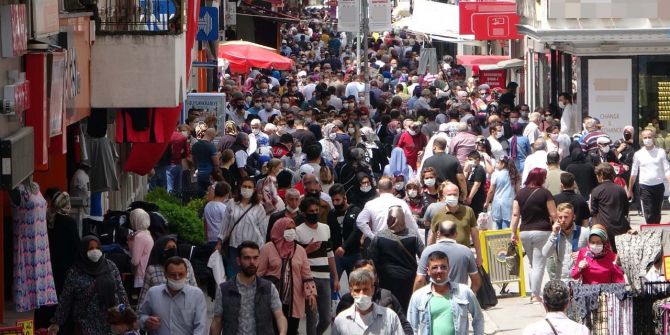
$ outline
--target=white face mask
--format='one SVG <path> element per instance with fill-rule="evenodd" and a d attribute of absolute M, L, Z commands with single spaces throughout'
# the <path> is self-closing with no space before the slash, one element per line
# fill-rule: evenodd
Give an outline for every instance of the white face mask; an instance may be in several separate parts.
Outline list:
<path fill-rule="evenodd" d="M 356 306 L 358 310 L 367 311 L 372 305 L 372 301 L 371 297 L 364 295 L 360 295 L 353 298 Z"/>
<path fill-rule="evenodd" d="M 296 147 L 294 148 L 294 152 L 296 155 L 300 155 L 302 152 L 302 147 Z"/>
<path fill-rule="evenodd" d="M 424 185 L 430 187 L 434 186 L 436 182 L 437 181 L 433 178 L 426 178 L 428 179 L 424 179 Z"/>
<path fill-rule="evenodd" d="M 366 193 L 372 190 L 372 186 L 368 185 L 369 186 L 361 186 L 360 189 L 362 192 Z"/>
<path fill-rule="evenodd" d="M 603 250 L 603 245 L 599 244 L 589 244 L 589 249 L 595 254 L 600 254 Z"/>
<path fill-rule="evenodd" d="M 454 207 L 458 205 L 459 198 L 458 197 L 458 196 L 453 195 L 451 196 L 446 196 L 445 199 L 446 204 L 450 207 Z"/>
<path fill-rule="evenodd" d="M 643 142 L 644 146 L 649 147 L 650 147 L 654 145 L 654 140 L 650 138 L 646 138 L 642 140 L 644 141 Z"/>
<path fill-rule="evenodd" d="M 252 197 L 254 190 L 252 189 L 246 188 L 242 188 L 240 192 L 241 196 L 245 199 L 249 199 Z"/>
<path fill-rule="evenodd" d="M 404 188 L 404 183 L 402 182 L 397 182 L 399 183 L 395 183 L 394 188 L 398 191 L 402 191 Z"/>
<path fill-rule="evenodd" d="M 561 109 L 565 108 L 565 104 L 563 102 L 559 102 L 559 104 L 558 104 L 560 108 L 563 108 Z"/>
<path fill-rule="evenodd" d="M 185 287 L 186 283 L 186 279 L 178 280 L 168 279 L 167 281 L 167 285 L 171 290 L 178 291 L 182 290 Z"/>
<path fill-rule="evenodd" d="M 294 229 L 286 229 L 284 232 L 283 236 L 285 240 L 289 242 L 293 242 L 296 238 L 296 230 Z"/>
<path fill-rule="evenodd" d="M 348 133 L 350 134 L 354 134 L 355 132 L 355 128 L 348 128 Z"/>
<path fill-rule="evenodd" d="M 447 276 L 444 280 L 440 281 L 438 281 L 432 277 L 430 277 L 430 281 L 432 284 L 440 286 L 445 285 L 448 283 L 449 279 Z"/>
<path fill-rule="evenodd" d="M 342 106 L 343 109 L 346 110 L 349 108 L 349 104 L 347 103 L 343 103 Z"/>
<path fill-rule="evenodd" d="M 559 134 L 552 134 L 554 133 L 550 134 L 550 138 L 554 141 L 556 141 L 558 138 Z"/>
<path fill-rule="evenodd" d="M 268 89 L 260 89 L 260 92 L 264 94 L 267 94 L 268 93 Z"/>
<path fill-rule="evenodd" d="M 413 130 L 408 130 L 408 132 L 411 136 L 415 136 L 416 134 L 417 133 Z"/>
<path fill-rule="evenodd" d="M 265 109 L 268 110 L 268 111 L 272 109 L 272 104 L 270 103 L 265 103 L 264 106 Z"/>
<path fill-rule="evenodd" d="M 293 214 L 297 212 L 300 209 L 298 208 L 292 208 L 287 206 L 286 209 L 289 213 Z"/>
<path fill-rule="evenodd" d="M 255 135 L 258 135 L 260 133 L 260 129 L 252 129 L 252 133 Z"/>
<path fill-rule="evenodd" d="M 308 117 L 304 118 L 305 125 L 306 123 L 307 125 L 312 123 L 312 121 L 311 117 Z"/>
<path fill-rule="evenodd" d="M 259 108 L 263 105 L 259 102 L 255 103 L 254 102 L 254 106 L 255 108 Z"/>
<path fill-rule="evenodd" d="M 329 139 L 332 140 L 336 140 L 337 136 L 337 134 L 335 133 L 330 133 L 329 135 Z"/>
<path fill-rule="evenodd" d="M 417 197 L 418 193 L 418 191 L 412 189 L 407 192 L 409 197 L 412 198 L 413 198 Z"/>
<path fill-rule="evenodd" d="M 603 146 L 600 148 L 603 153 L 608 153 L 610 150 L 610 146 L 608 145 L 604 146 Z"/>
<path fill-rule="evenodd" d="M 495 137 L 496 139 L 500 139 L 504 135 L 502 131 L 498 131 L 500 132 L 497 132 Z"/>
<path fill-rule="evenodd" d="M 510 118 L 510 123 L 515 124 L 517 123 L 519 119 L 517 118 Z"/>
<path fill-rule="evenodd" d="M 91 249 L 93 250 L 88 250 L 87 253 L 86 253 L 89 260 L 95 263 L 97 263 L 103 255 L 102 251 L 99 249 Z"/>

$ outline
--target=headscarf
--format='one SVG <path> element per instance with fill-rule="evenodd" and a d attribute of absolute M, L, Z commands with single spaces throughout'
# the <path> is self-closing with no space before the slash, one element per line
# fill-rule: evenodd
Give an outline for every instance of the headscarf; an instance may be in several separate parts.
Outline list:
<path fill-rule="evenodd" d="M 148 213 L 140 208 L 138 208 L 131 211 L 129 216 L 130 224 L 131 228 L 136 231 L 145 231 L 149 229 L 150 223 L 150 217 Z"/>
<path fill-rule="evenodd" d="M 227 121 L 224 126 L 225 134 L 235 136 L 238 134 L 238 129 L 234 121 Z"/>
<path fill-rule="evenodd" d="M 94 286 L 94 290 L 104 304 L 106 309 L 116 304 L 116 284 L 115 279 L 112 274 L 106 258 L 104 255 L 96 262 L 92 262 L 87 255 L 89 244 L 92 241 L 96 241 L 100 247 L 101 243 L 100 240 L 96 237 L 92 235 L 88 235 L 81 238 L 78 257 L 74 265 L 82 271 L 95 278 Z"/>
<path fill-rule="evenodd" d="M 56 214 L 59 214 L 67 216 L 71 210 L 70 197 L 67 192 L 58 192 L 53 195 L 51 201 L 51 205 L 47 211 L 47 222 L 50 229 L 54 228 L 55 222 Z"/>
<path fill-rule="evenodd" d="M 623 132 L 629 131 L 627 132 L 631 133 L 631 136 L 634 136 L 635 134 L 635 130 L 633 126 L 628 125 L 623 128 Z"/>
<path fill-rule="evenodd" d="M 594 225 L 593 225 L 590 231 L 589 237 L 593 235 L 599 236 L 602 240 L 603 242 L 607 242 L 608 238 L 607 237 L 607 232 L 606 228 L 602 225 L 598 224 Z"/>
<path fill-rule="evenodd" d="M 403 211 L 400 206 L 393 206 L 388 209 L 387 224 L 388 228 L 395 234 L 401 233 L 407 230 L 405 222 L 405 216 Z"/>
<path fill-rule="evenodd" d="M 287 216 L 276 221 L 271 231 L 271 239 L 275 246 L 278 253 L 281 258 L 285 258 L 290 257 L 295 247 L 295 242 L 289 242 L 284 239 L 284 232 L 287 228 L 290 223 L 295 222 Z"/>
<path fill-rule="evenodd" d="M 167 258 L 165 255 L 165 249 L 168 242 L 172 241 L 177 243 L 177 239 L 176 235 L 165 235 L 156 240 L 150 254 L 148 265 L 160 265 L 162 266 L 164 262 Z"/>
<path fill-rule="evenodd" d="M 395 176 L 399 175 L 403 175 L 405 181 L 408 181 L 410 178 L 410 172 L 404 152 L 402 148 L 397 147 L 392 150 L 391 154 L 391 158 L 389 164 L 391 174 Z"/>
<path fill-rule="evenodd" d="M 361 135 L 365 137 L 365 140 L 364 145 L 369 149 L 375 149 L 379 147 L 376 143 L 379 139 L 377 135 L 373 129 L 369 127 L 364 127 L 360 129 Z"/>

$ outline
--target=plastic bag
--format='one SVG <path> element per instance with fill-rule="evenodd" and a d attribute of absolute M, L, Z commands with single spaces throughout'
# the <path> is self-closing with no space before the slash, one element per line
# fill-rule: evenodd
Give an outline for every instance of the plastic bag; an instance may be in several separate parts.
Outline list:
<path fill-rule="evenodd" d="M 222 258 L 221 253 L 215 250 L 209 258 L 207 265 L 212 270 L 213 276 L 217 286 L 226 281 L 225 269 Z"/>
<path fill-rule="evenodd" d="M 481 279 L 481 285 L 479 289 L 476 294 L 479 304 L 482 309 L 487 309 L 493 307 L 497 305 L 498 301 L 495 290 L 490 280 L 490 277 L 483 267 L 479 265 L 478 269 Z"/>
<path fill-rule="evenodd" d="M 487 212 L 483 212 L 478 215 L 477 224 L 479 230 L 489 230 L 493 228 L 493 219 L 491 215 Z"/>

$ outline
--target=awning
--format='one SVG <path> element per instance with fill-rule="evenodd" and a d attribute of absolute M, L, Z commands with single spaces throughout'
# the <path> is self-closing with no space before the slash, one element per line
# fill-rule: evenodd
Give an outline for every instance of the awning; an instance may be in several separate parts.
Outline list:
<path fill-rule="evenodd" d="M 457 64 L 465 66 L 477 66 L 498 64 L 500 61 L 510 60 L 510 56 L 505 56 L 483 55 L 457 55 Z"/>
<path fill-rule="evenodd" d="M 256 17 L 279 22 L 282 23 L 295 23 L 301 20 L 300 18 L 278 12 L 272 10 L 261 6 L 247 3 L 242 1 L 237 8 L 237 15 L 244 16 Z M 277 2 L 281 2 L 281 0 L 266 1 L 267 4 L 276 4 Z"/>
<path fill-rule="evenodd" d="M 641 42 L 648 41 L 660 43 L 668 43 L 670 39 L 667 28 L 626 28 L 620 27 L 608 29 L 589 29 L 574 27 L 537 28 L 529 25 L 517 25 L 518 33 L 526 35 L 536 40 L 544 42 L 570 42 L 574 43 L 583 42 L 595 42 L 599 43 L 606 42 Z"/>
<path fill-rule="evenodd" d="M 479 66 L 479 69 L 483 71 L 494 70 L 499 70 L 516 68 L 523 67 L 524 65 L 524 60 L 522 59 L 508 59 L 510 60 L 505 60 L 501 61 L 496 64 L 487 65 L 483 65 Z"/>

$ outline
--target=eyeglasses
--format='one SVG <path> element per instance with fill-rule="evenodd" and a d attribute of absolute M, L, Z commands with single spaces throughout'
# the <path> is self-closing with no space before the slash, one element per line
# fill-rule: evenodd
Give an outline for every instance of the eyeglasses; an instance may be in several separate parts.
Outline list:
<path fill-rule="evenodd" d="M 429 268 L 431 269 L 429 270 L 434 271 L 439 271 L 437 270 L 447 271 L 448 269 L 448 265 L 436 265 Z"/>

